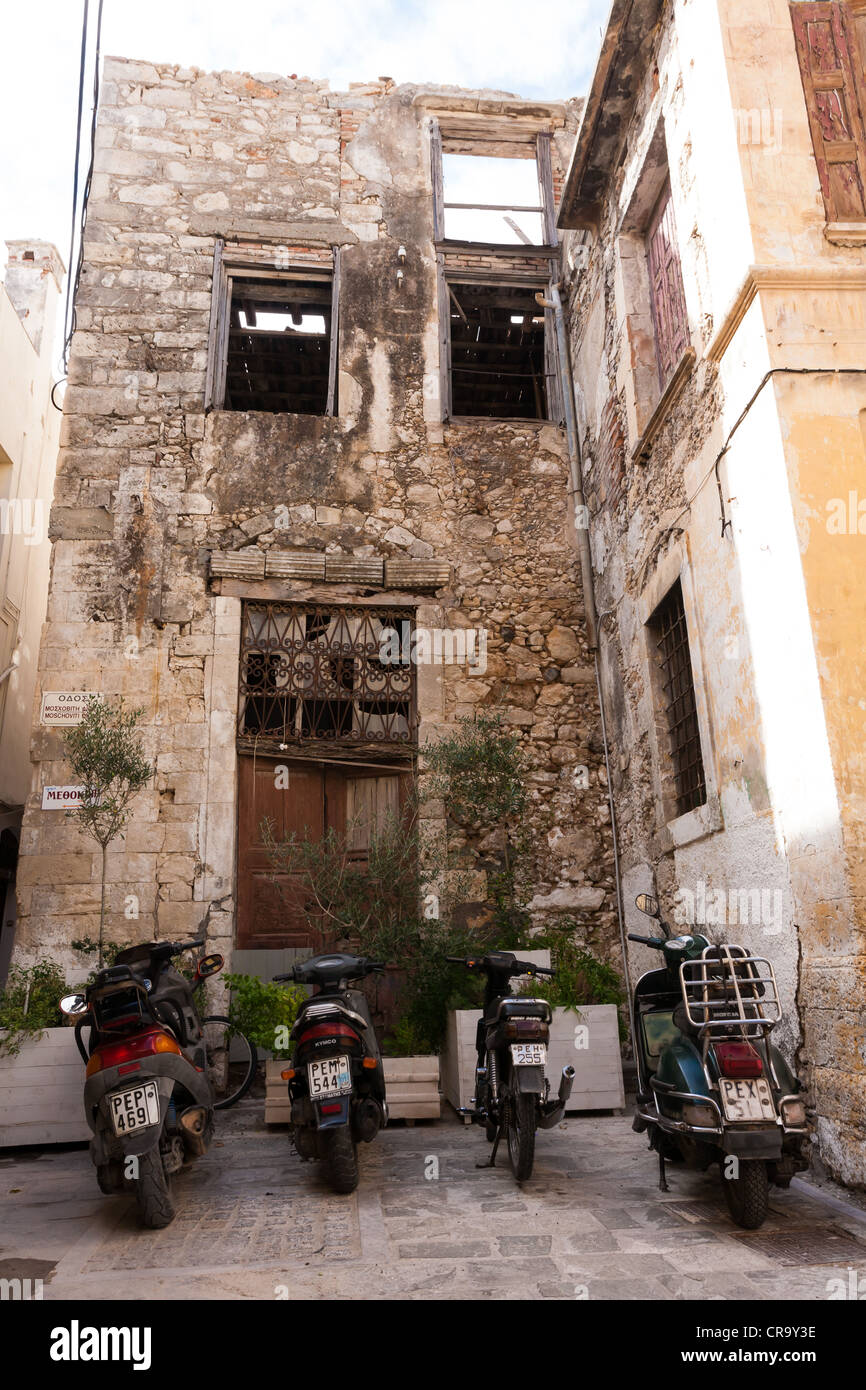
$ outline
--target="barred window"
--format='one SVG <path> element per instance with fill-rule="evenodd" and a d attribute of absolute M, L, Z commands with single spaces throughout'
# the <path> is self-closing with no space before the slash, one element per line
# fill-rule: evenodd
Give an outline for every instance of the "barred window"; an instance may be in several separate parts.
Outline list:
<path fill-rule="evenodd" d="M 682 815 L 706 803 L 707 797 L 687 627 L 681 583 L 678 579 L 650 618 L 649 629 L 654 642 L 658 674 L 658 687 L 666 724 L 676 816 Z"/>
<path fill-rule="evenodd" d="M 341 744 L 404 744 L 416 741 L 417 730 L 415 667 L 411 659 L 412 612 L 394 609 L 248 602 L 244 607 L 239 700 L 238 735 L 241 746 L 301 744 L 308 741 Z"/>

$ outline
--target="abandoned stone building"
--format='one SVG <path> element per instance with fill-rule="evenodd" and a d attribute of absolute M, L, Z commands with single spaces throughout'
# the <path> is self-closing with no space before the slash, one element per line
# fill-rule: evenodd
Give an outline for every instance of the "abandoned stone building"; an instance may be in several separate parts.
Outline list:
<path fill-rule="evenodd" d="M 423 747 L 466 714 L 493 709 L 521 736 L 530 760 L 533 918 L 576 917 L 581 935 L 621 968 L 636 892 L 655 893 L 668 919 L 744 943 L 775 962 L 784 1010 L 783 1043 L 809 1083 L 817 1147 L 835 1176 L 866 1183 L 866 951 L 863 933 L 863 569 L 858 504 L 866 443 L 863 244 L 866 240 L 866 5 L 859 0 L 615 0 L 587 100 L 534 103 L 505 94 L 374 82 L 333 94 L 325 82 L 106 61 L 52 522 L 53 574 L 40 665 L 41 692 L 120 695 L 145 709 L 146 749 L 158 772 L 110 859 L 110 932 L 122 939 L 208 930 L 208 944 L 263 972 L 306 939 L 277 899 L 259 829 L 268 814 L 283 831 L 333 827 L 398 804 Z M 34 780 L 22 839 L 17 950 L 68 956 L 71 939 L 93 933 L 99 905 L 99 855 L 43 793 L 69 780 L 60 734 L 35 709 Z M 384 632 L 426 634 L 429 658 L 386 668 L 376 654 Z M 634 979 L 652 962 L 632 944 L 626 967 Z"/>
<path fill-rule="evenodd" d="M 193 934 L 206 922 L 209 944 L 262 973 L 310 938 L 281 902 L 260 837 L 268 815 L 282 832 L 317 833 L 397 805 L 423 745 L 461 717 L 488 706 L 523 737 L 529 754 L 533 838 L 532 913 L 580 914 L 603 953 L 618 950 L 610 820 L 594 671 L 575 572 L 568 458 L 552 310 L 536 303 L 559 273 L 554 212 L 579 107 L 379 82 L 334 94 L 323 81 L 176 69 L 112 59 L 105 66 L 52 525 L 53 578 L 41 660 L 41 692 L 96 693 L 144 708 L 145 750 L 158 772 L 109 858 L 110 932 L 115 939 Z M 19 877 L 19 951 L 48 947 L 72 968 L 70 941 L 93 935 L 101 896 L 95 846 L 42 790 L 69 783 L 60 725 L 39 718 L 32 752 L 37 769 Z M 498 158 L 518 179 L 503 208 L 476 211 L 485 241 L 460 239 L 468 215 L 459 180 L 467 162 L 483 169 Z M 408 634 L 418 660 L 382 663 L 382 633 Z M 486 898 L 483 869 L 471 881 L 477 900 Z"/>

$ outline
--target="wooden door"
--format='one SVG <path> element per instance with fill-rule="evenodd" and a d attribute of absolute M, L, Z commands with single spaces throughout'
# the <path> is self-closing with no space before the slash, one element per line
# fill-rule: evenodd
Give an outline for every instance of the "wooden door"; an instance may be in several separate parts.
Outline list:
<path fill-rule="evenodd" d="M 372 828 L 382 825 L 386 815 L 402 808 L 410 784 L 409 775 L 390 768 L 364 768 L 257 756 L 239 758 L 238 849 L 238 947 L 242 949 L 319 949 L 321 942 L 311 929 L 302 909 L 310 899 L 309 890 L 295 877 L 275 872 L 263 840 L 262 825 L 266 819 L 271 822 L 275 839 L 286 839 L 292 835 L 318 841 L 329 827 L 341 834 L 349 832 L 351 853 L 363 861 Z"/>

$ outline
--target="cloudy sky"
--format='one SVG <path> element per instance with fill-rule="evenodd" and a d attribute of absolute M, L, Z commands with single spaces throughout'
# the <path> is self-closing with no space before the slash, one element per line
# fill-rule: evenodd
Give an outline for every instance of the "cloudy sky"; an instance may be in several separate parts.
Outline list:
<path fill-rule="evenodd" d="M 427 81 L 504 89 L 523 96 L 555 99 L 585 93 L 594 65 L 610 0 L 573 0 L 557 8 L 556 42 L 550 42 L 545 27 L 534 27 L 535 10 L 521 0 L 332 0 L 301 4 L 288 0 L 247 0 L 241 5 L 220 0 L 149 0 L 144 4 L 104 0 L 102 53 L 205 68 L 282 73 L 328 79 L 335 91 L 351 82 L 387 75 L 399 81 Z M 82 0 L 29 0 L 4 7 L 0 48 L 0 265 L 5 261 L 4 238 L 38 237 L 55 241 L 65 261 L 68 247 L 82 5 Z M 95 20 L 97 0 L 90 0 L 91 23 Z"/>

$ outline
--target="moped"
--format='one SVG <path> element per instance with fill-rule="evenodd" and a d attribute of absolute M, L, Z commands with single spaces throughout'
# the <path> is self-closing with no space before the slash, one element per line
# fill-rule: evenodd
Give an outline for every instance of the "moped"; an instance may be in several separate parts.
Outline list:
<path fill-rule="evenodd" d="M 358 1185 L 357 1143 L 370 1142 L 387 1122 L 384 1070 L 366 999 L 360 991 L 348 989 L 349 982 L 385 970 L 385 964 L 349 954 L 335 953 L 315 956 L 274 978 L 277 982 L 292 981 L 316 987 L 316 993 L 302 1002 L 290 1034 L 294 1046 L 291 1062 L 280 1074 L 287 1083 L 291 1102 L 290 1138 L 302 1160 L 320 1160 L 333 1192 L 350 1194 Z"/>
<path fill-rule="evenodd" d="M 478 1167 L 494 1167 L 501 1137 L 506 1136 L 510 1163 L 517 1182 L 529 1180 L 534 1163 L 536 1129 L 550 1128 L 560 1120 L 571 1092 L 575 1072 L 572 1066 L 563 1067 L 557 1098 L 551 1100 L 545 1070 L 552 1012 L 547 1000 L 509 994 L 510 980 L 517 976 L 553 976 L 555 971 L 516 959 L 512 952 L 499 951 L 476 957 L 445 957 L 485 975 L 484 1003 L 476 1034 L 477 1060 L 474 1106 L 464 1112 L 476 1123 L 484 1124 L 487 1140 L 493 1144 L 490 1160 Z"/>
<path fill-rule="evenodd" d="M 227 1017 L 200 1018 L 193 993 L 198 984 L 223 968 L 223 957 L 214 953 L 200 959 L 190 980 L 173 966 L 173 959 L 204 944 L 200 939 L 192 942 L 149 942 L 120 951 L 114 965 L 98 971 L 84 994 L 65 996 L 60 1005 L 62 1013 L 76 1019 L 75 1036 L 85 1067 L 84 1110 L 92 1135 L 90 1148 L 100 1190 L 110 1195 L 133 1191 L 142 1223 L 149 1228 L 165 1228 L 176 1216 L 170 1180 L 185 1164 L 206 1153 L 213 1135 L 214 1110 L 235 1102 L 252 1083 L 257 1052 L 245 1038 L 232 1034 Z M 231 1049 L 242 1059 L 240 1067 L 231 1061 Z"/>
<path fill-rule="evenodd" d="M 702 1172 L 716 1162 L 720 1167 L 727 1206 L 734 1221 L 744 1229 L 758 1229 L 767 1216 L 770 1183 L 787 1188 L 793 1175 L 809 1166 L 802 1152 L 807 1134 L 805 1098 L 799 1083 L 770 1036 L 782 1013 L 771 962 L 736 944 L 714 945 L 700 933 L 673 935 L 661 920 L 657 900 L 643 893 L 636 898 L 637 909 L 659 921 L 663 936 L 627 935 L 661 953 L 665 966 L 642 975 L 634 990 L 635 1043 L 638 1075 L 638 1095 L 633 1130 L 648 1133 L 650 1146 L 658 1155 L 660 1190 L 667 1191 L 665 1160 L 679 1159 Z"/>

